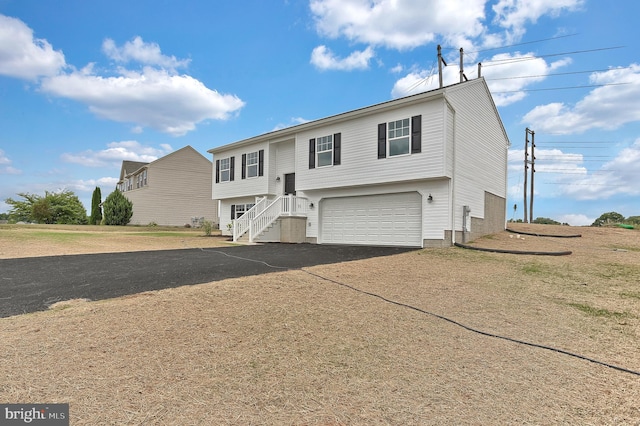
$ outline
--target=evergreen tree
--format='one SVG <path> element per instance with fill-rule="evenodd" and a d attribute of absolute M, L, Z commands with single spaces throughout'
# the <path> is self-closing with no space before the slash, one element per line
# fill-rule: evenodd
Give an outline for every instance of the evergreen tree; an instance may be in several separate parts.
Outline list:
<path fill-rule="evenodd" d="M 99 187 L 96 187 L 93 193 L 92 198 L 91 215 L 89 220 L 89 224 L 93 225 L 100 224 L 102 220 L 102 211 L 100 206 L 101 200 L 101 191 Z"/>
<path fill-rule="evenodd" d="M 133 211 L 133 203 L 125 197 L 117 188 L 112 193 L 108 195 L 103 204 L 104 221 L 105 225 L 127 225 L 132 217 Z"/>

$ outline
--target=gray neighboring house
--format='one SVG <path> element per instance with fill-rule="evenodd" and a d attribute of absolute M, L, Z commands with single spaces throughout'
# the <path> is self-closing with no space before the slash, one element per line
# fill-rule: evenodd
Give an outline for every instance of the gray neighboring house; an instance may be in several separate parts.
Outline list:
<path fill-rule="evenodd" d="M 510 143 L 485 80 L 480 78 L 363 108 L 272 132 L 211 149 L 214 162 L 213 197 L 218 200 L 221 230 L 235 240 L 255 242 L 269 241 L 428 247 L 444 247 L 505 229 L 507 186 L 507 153 Z"/>
<path fill-rule="evenodd" d="M 117 187 L 133 204 L 133 214 L 130 225 L 147 225 L 151 223 L 168 226 L 198 225 L 202 218 L 218 225 L 217 202 L 212 199 L 212 163 L 189 145 L 149 163 L 128 161 L 123 161 L 119 180 Z"/>

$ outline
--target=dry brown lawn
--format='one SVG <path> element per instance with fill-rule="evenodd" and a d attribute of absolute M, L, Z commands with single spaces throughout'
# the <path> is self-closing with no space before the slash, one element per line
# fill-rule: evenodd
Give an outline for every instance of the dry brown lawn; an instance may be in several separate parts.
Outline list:
<path fill-rule="evenodd" d="M 59 303 L 49 311 L 0 319 L 0 402 L 69 402 L 72 425 L 259 425 L 343 425 L 575 424 L 640 425 L 640 244 L 640 231 L 615 228 L 576 228 L 519 224 L 517 230 L 559 234 L 582 234 L 581 238 L 562 239 L 502 233 L 476 240 L 471 245 L 512 250 L 573 251 L 572 256 L 538 256 L 491 253 L 456 248 L 420 250 L 390 257 L 320 266 L 147 293 L 104 301 Z M 60 254 L 120 250 L 193 247 L 197 244 L 227 244 L 223 239 L 192 236 L 125 235 L 126 231 L 55 239 L 18 236 L 19 231 L 0 227 L 0 256 Z"/>

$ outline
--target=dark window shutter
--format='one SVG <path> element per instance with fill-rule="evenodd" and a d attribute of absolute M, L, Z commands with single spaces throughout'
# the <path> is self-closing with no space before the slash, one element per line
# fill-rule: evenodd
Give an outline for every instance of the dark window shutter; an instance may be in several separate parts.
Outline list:
<path fill-rule="evenodd" d="M 417 115 L 412 117 L 411 122 L 411 153 L 421 153 L 421 115 Z"/>
<path fill-rule="evenodd" d="M 340 165 L 341 161 L 341 133 L 337 133 L 333 135 L 333 165 Z"/>
<path fill-rule="evenodd" d="M 387 125 L 386 123 L 382 123 L 378 125 L 378 159 L 386 158 L 386 141 Z"/>
<path fill-rule="evenodd" d="M 258 172 L 258 176 L 263 176 L 264 174 L 264 150 L 259 150 L 259 159 Z"/>
<path fill-rule="evenodd" d="M 241 179 L 245 179 L 246 177 L 246 154 L 242 154 L 242 166 L 241 175 Z"/>
<path fill-rule="evenodd" d="M 215 182 L 218 183 L 219 183 L 220 179 L 220 160 L 216 160 L 216 167 Z"/>
<path fill-rule="evenodd" d="M 315 149 L 316 139 L 314 138 L 309 140 L 309 169 L 311 169 L 315 168 Z"/>
<path fill-rule="evenodd" d="M 231 205 L 231 220 L 234 220 L 235 218 L 235 213 L 236 205 Z"/>
<path fill-rule="evenodd" d="M 235 157 L 231 157 L 230 160 L 230 181 L 234 181 L 235 174 L 234 167 L 235 161 Z"/>

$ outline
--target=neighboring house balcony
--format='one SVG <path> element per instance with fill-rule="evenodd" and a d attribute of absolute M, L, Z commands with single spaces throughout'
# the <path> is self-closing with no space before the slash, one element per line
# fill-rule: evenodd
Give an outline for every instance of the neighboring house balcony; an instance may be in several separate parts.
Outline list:
<path fill-rule="evenodd" d="M 306 198 L 289 194 L 270 199 L 264 196 L 258 200 L 255 205 L 238 218 L 232 221 L 232 233 L 234 242 L 241 241 L 255 242 L 272 229 L 275 224 L 279 225 L 279 235 L 274 238 L 281 242 L 304 242 L 306 238 L 306 221 L 308 209 L 313 207 Z"/>

